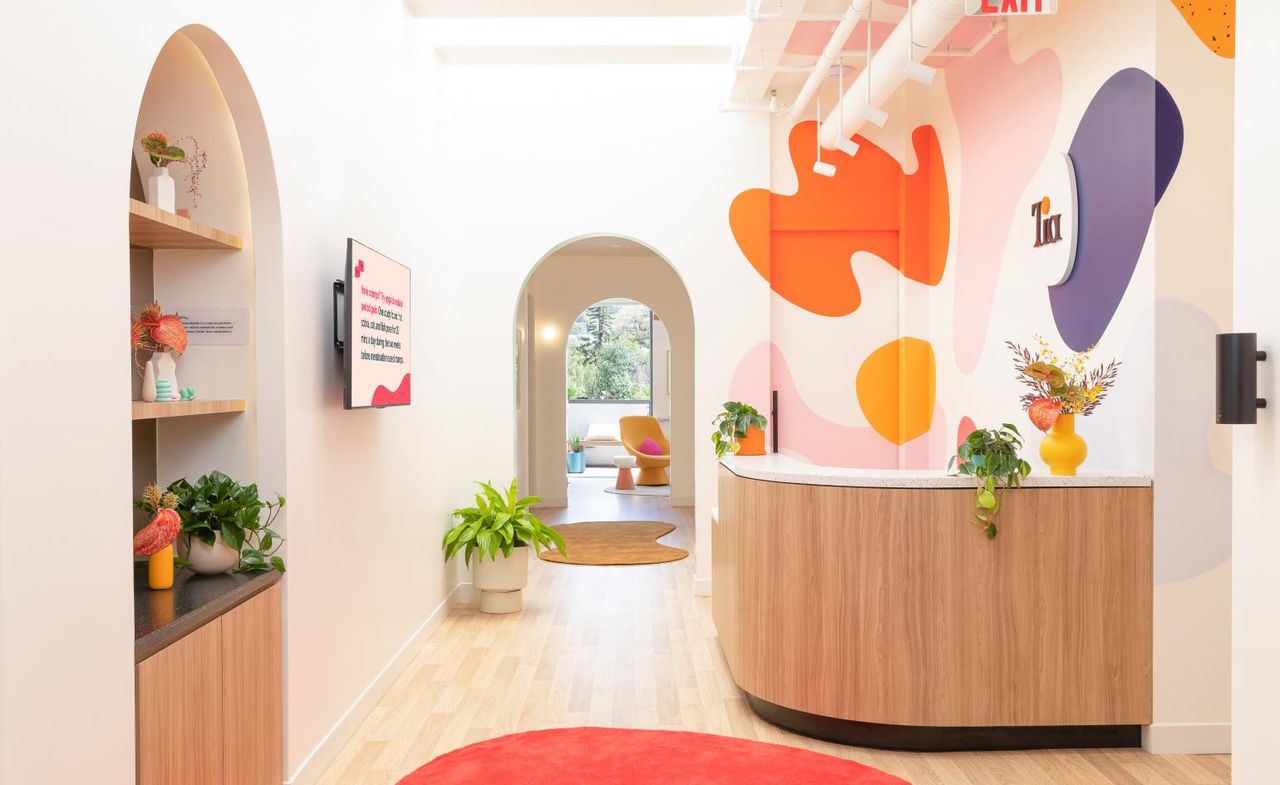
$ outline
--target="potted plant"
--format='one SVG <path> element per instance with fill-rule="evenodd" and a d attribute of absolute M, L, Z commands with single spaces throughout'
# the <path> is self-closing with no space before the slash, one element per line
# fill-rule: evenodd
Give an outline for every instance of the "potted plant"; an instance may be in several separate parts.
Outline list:
<path fill-rule="evenodd" d="M 571 473 L 583 473 L 585 470 L 585 456 L 580 438 L 576 433 L 569 436 L 567 444 L 567 471 Z"/>
<path fill-rule="evenodd" d="M 979 429 L 972 432 L 961 444 L 948 465 L 957 467 L 960 474 L 977 478 L 979 483 L 975 493 L 975 509 L 972 523 L 983 530 L 989 539 L 994 539 L 998 533 L 996 518 L 1001 506 L 999 495 L 1004 488 L 1019 488 L 1022 479 L 1030 473 L 1030 464 L 1018 456 L 1023 443 L 1015 425 L 1005 423 L 998 429 Z"/>
<path fill-rule="evenodd" d="M 202 195 L 199 188 L 199 180 L 207 161 L 207 156 L 193 137 L 172 140 L 166 133 L 152 131 L 138 141 L 153 167 L 153 172 L 148 178 L 146 192 L 148 204 L 169 212 L 176 212 L 175 183 L 168 170 L 171 163 L 185 163 L 188 167 L 188 192 L 192 197 L 192 210 L 196 207 Z M 193 148 L 193 153 L 189 155 L 182 147 L 177 146 L 174 142 L 188 140 Z"/>
<path fill-rule="evenodd" d="M 1116 380 L 1120 363 L 1115 361 L 1089 368 L 1089 362 L 1093 347 L 1061 361 L 1042 338 L 1036 336 L 1038 350 L 1035 354 L 1013 342 L 1005 343 L 1014 354 L 1014 367 L 1022 383 L 1030 389 L 1020 400 L 1032 423 L 1043 432 L 1048 432 L 1039 449 L 1040 455 L 1053 475 L 1073 476 L 1087 456 L 1087 443 L 1075 430 L 1075 415 L 1089 416 L 1106 397 Z"/>
<path fill-rule="evenodd" d="M 712 435 L 717 458 L 721 458 L 730 453 L 742 455 L 765 455 L 764 430 L 768 420 L 753 407 L 745 403 L 732 401 L 723 403 L 723 411 L 718 414 L 712 423 L 716 428 Z"/>
<path fill-rule="evenodd" d="M 242 485 L 218 470 L 199 478 L 194 485 L 184 478 L 171 483 L 168 490 L 177 497 L 177 510 L 181 520 L 181 533 L 178 543 L 182 564 L 201 574 L 217 574 L 233 569 L 240 573 L 270 569 L 285 572 L 284 560 L 276 554 L 284 539 L 271 527 L 285 504 L 285 498 L 277 494 L 276 501 L 265 501 L 259 498 L 256 484 Z"/>
<path fill-rule="evenodd" d="M 529 509 L 541 500 L 538 496 L 518 496 L 517 482 L 513 480 L 505 493 L 500 492 L 489 483 L 478 482 L 482 492 L 476 494 L 474 506 L 455 509 L 452 515 L 462 521 L 445 533 L 442 544 L 446 561 L 462 550 L 466 564 L 470 565 L 474 555 L 473 584 L 481 592 L 480 611 L 487 613 L 508 613 L 520 611 L 523 607 L 522 592 L 528 582 L 529 550 L 549 549 L 553 546 L 564 555 L 564 541 L 558 532 L 542 523 Z"/>

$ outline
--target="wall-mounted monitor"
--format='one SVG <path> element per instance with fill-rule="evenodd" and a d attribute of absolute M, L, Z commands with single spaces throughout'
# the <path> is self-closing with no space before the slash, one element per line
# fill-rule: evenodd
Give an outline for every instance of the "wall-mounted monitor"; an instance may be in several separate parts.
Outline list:
<path fill-rule="evenodd" d="M 411 359 L 411 328 L 410 315 L 411 269 L 352 239 L 348 238 L 345 279 L 344 322 L 345 409 L 409 405 L 410 401 Z"/>

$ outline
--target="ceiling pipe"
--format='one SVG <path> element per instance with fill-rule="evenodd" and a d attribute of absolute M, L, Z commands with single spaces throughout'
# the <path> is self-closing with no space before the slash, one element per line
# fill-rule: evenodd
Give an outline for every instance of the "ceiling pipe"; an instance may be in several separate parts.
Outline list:
<path fill-rule="evenodd" d="M 871 0 L 863 0 L 861 6 L 856 2 L 851 2 L 831 36 L 820 57 L 813 65 L 809 75 L 791 107 L 789 117 L 792 122 L 799 120 L 825 77 L 831 64 L 837 59 L 843 45 L 849 38 L 858 21 L 869 9 Z M 824 145 L 828 150 L 835 147 Z"/>
<path fill-rule="evenodd" d="M 906 68 L 910 58 L 912 34 L 914 28 L 914 47 L 920 59 L 924 59 L 938 46 L 965 15 L 965 0 L 915 0 L 909 19 L 904 19 L 892 32 L 822 123 L 818 136 L 822 149 L 835 150 L 842 128 L 845 139 L 854 134 L 866 123 L 865 108 L 878 109 L 898 90 L 906 79 Z M 827 66 L 820 58 L 824 73 Z"/>

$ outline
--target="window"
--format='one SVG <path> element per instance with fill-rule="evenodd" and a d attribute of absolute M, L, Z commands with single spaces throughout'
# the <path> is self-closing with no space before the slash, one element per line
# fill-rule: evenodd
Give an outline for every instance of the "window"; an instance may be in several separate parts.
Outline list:
<path fill-rule="evenodd" d="M 569 400 L 598 400 L 649 401 L 651 397 L 652 363 L 652 312 L 645 306 L 630 300 L 611 300 L 595 304 L 580 314 L 573 324 L 567 342 L 567 396 Z"/>

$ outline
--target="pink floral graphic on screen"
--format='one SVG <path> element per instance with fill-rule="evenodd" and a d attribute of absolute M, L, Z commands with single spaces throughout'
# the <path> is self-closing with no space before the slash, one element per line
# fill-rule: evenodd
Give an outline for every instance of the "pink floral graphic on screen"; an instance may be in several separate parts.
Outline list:
<path fill-rule="evenodd" d="M 410 403 L 410 374 L 406 373 L 397 389 L 393 392 L 383 385 L 378 385 L 373 394 L 371 405 L 375 407 L 399 405 L 405 405 Z"/>

